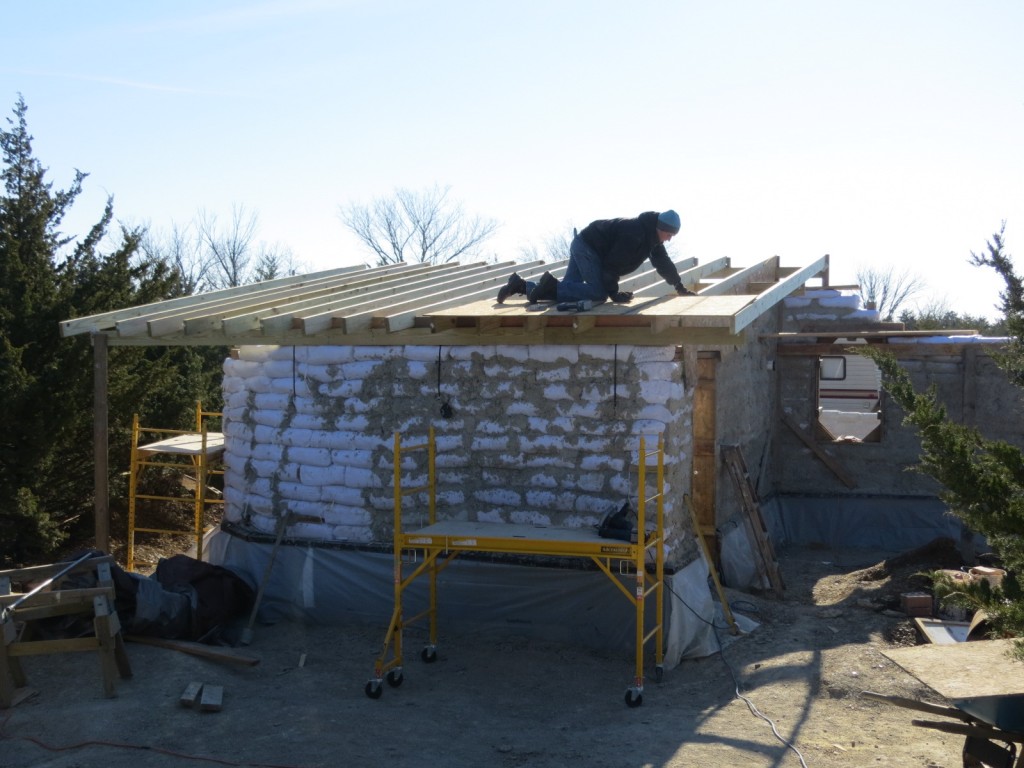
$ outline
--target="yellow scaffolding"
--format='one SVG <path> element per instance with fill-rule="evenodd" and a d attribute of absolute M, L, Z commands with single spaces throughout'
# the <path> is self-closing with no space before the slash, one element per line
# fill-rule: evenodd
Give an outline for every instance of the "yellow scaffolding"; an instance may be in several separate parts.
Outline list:
<path fill-rule="evenodd" d="M 196 426 L 194 431 L 140 427 L 138 413 L 133 418 L 129 481 L 127 570 L 135 572 L 137 564 L 135 550 L 137 533 L 165 535 L 189 535 L 195 538 L 196 559 L 203 559 L 204 520 L 207 507 L 224 503 L 222 498 L 211 496 L 212 490 L 209 486 L 209 478 L 224 475 L 220 461 L 224 451 L 224 433 L 207 430 L 207 421 L 222 416 L 219 412 L 203 411 L 201 403 L 196 403 Z M 191 505 L 193 512 L 193 525 L 187 529 L 171 529 L 139 526 L 138 521 L 138 501 L 158 502 L 175 505 Z M 140 493 L 140 484 L 143 472 L 147 467 L 162 468 L 181 473 L 181 485 L 191 491 L 189 495 L 173 496 Z M 140 445 L 141 435 L 166 435 L 162 439 Z"/>
<path fill-rule="evenodd" d="M 624 694 L 627 706 L 641 706 L 644 683 L 644 645 L 653 639 L 655 651 L 655 679 L 659 682 L 663 673 L 664 637 L 664 443 L 659 435 L 656 449 L 648 451 L 643 436 L 639 440 L 637 530 L 634 541 L 627 542 L 600 537 L 595 529 L 447 520 L 438 522 L 436 516 L 435 435 L 432 427 L 424 443 L 404 445 L 398 431 L 394 437 L 394 608 L 381 653 L 376 660 L 374 674 L 365 687 L 366 696 L 375 699 L 383 694 L 383 681 L 396 688 L 403 682 L 403 629 L 425 618 L 429 620 L 429 640 L 419 656 L 427 664 L 437 660 L 437 577 L 461 552 L 482 552 L 541 556 L 590 558 L 635 606 L 635 678 Z M 427 483 L 416 487 L 402 487 L 402 454 L 420 450 L 427 451 Z M 407 532 L 403 526 L 403 498 L 426 492 L 428 507 L 428 525 Z M 429 578 L 428 607 L 406 620 L 403 611 L 403 593 L 423 574 Z M 647 497 L 647 463 L 652 458 L 656 459 L 655 494 Z M 655 601 L 654 627 L 645 633 L 645 604 L 652 593 Z M 646 529 L 648 503 L 655 502 L 655 523 L 651 532 Z M 635 589 L 624 586 L 617 575 L 634 576 Z M 648 561 L 653 561 L 653 574 L 648 572 Z"/>

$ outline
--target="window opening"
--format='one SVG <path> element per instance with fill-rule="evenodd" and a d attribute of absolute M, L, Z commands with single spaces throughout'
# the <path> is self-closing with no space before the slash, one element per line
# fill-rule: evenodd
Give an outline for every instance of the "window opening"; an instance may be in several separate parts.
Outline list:
<path fill-rule="evenodd" d="M 874 361 L 869 358 L 853 353 L 843 355 L 843 350 L 854 345 L 866 343 L 864 339 L 838 339 L 835 343 L 836 354 L 825 355 L 818 357 L 817 407 L 818 425 L 828 440 L 839 442 L 876 442 L 880 441 L 881 411 L 881 373 Z"/>

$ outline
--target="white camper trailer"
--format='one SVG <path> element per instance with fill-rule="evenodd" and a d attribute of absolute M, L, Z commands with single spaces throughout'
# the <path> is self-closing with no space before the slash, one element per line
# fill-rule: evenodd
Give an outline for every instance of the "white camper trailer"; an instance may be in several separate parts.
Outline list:
<path fill-rule="evenodd" d="M 866 439 L 880 424 L 880 406 L 881 372 L 871 359 L 855 354 L 842 354 L 843 350 L 854 344 L 862 344 L 863 340 L 840 340 L 835 344 L 838 354 L 821 356 L 819 360 L 818 393 L 819 423 L 836 439 Z"/>

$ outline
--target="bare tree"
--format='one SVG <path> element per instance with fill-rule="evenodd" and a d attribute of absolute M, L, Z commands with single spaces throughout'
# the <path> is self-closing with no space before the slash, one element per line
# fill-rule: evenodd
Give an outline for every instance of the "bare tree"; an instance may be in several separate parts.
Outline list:
<path fill-rule="evenodd" d="M 450 187 L 435 187 L 419 191 L 397 188 L 391 197 L 378 198 L 368 204 L 354 202 L 340 208 L 339 217 L 345 225 L 374 255 L 377 266 L 406 262 L 445 263 L 478 256 L 481 245 L 494 234 L 499 225 L 496 220 L 466 215 L 461 204 L 449 199 Z"/>
<path fill-rule="evenodd" d="M 857 270 L 856 277 L 860 287 L 861 298 L 865 305 L 877 309 L 881 318 L 887 321 L 892 320 L 904 303 L 925 288 L 925 281 L 918 275 L 912 274 L 905 270 L 897 274 L 892 266 L 885 270 L 880 270 L 868 267 L 862 267 Z"/>
<path fill-rule="evenodd" d="M 525 260 L 567 260 L 570 255 L 570 249 L 572 238 L 568 233 L 573 231 L 572 225 L 568 224 L 564 230 L 549 233 L 544 239 L 540 246 L 530 242 L 520 248 L 520 256 Z"/>
<path fill-rule="evenodd" d="M 220 229 L 216 215 L 204 209 L 200 212 L 197 227 L 207 256 L 211 261 L 211 267 L 208 273 L 208 281 L 213 289 L 239 286 L 246 282 L 245 277 L 249 272 L 255 246 L 255 238 L 258 216 L 253 212 L 247 212 L 241 205 L 232 207 L 232 220 L 226 229 Z"/>
<path fill-rule="evenodd" d="M 183 226 L 173 222 L 168 234 L 155 230 L 148 225 L 143 228 L 144 233 L 140 245 L 141 251 L 146 258 L 153 261 L 160 260 L 171 266 L 178 274 L 183 295 L 191 295 L 201 291 L 206 284 L 206 277 L 212 262 L 203 258 L 203 244 L 192 222 Z"/>
<path fill-rule="evenodd" d="M 298 268 L 289 249 L 269 245 L 257 239 L 258 215 L 237 205 L 232 208 L 231 223 L 225 227 L 221 227 L 217 216 L 203 208 L 193 221 L 185 225 L 172 223 L 170 234 L 165 234 L 146 226 L 141 249 L 147 258 L 163 260 L 178 271 L 183 292 L 188 295 L 267 280 L 297 273 Z"/>

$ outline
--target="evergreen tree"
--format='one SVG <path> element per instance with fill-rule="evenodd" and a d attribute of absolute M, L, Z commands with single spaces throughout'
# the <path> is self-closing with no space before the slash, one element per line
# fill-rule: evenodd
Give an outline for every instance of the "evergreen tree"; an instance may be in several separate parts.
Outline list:
<path fill-rule="evenodd" d="M 999 555 L 1010 575 L 1002 589 L 989 590 L 987 583 L 962 595 L 976 607 L 983 607 L 999 631 L 1019 636 L 1024 635 L 1024 603 L 1019 580 L 1024 571 L 1024 453 L 1019 446 L 996 440 L 988 440 L 975 428 L 950 421 L 945 408 L 938 400 L 935 386 L 923 393 L 915 391 L 909 376 L 894 357 L 883 351 L 867 349 L 862 352 L 874 359 L 882 371 L 885 388 L 906 413 L 904 423 L 914 426 L 920 434 L 922 450 L 919 469 L 939 481 L 945 489 L 940 494 L 953 513 L 964 521 L 970 529 L 984 535 Z M 1006 289 L 1001 295 L 1006 327 L 1012 340 L 995 360 L 1017 386 L 1024 386 L 1024 283 L 1014 270 L 1012 261 L 1005 252 L 1002 229 L 987 245 L 987 253 L 972 254 L 975 265 L 993 267 L 1005 281 Z"/>
<path fill-rule="evenodd" d="M 93 355 L 88 338 L 61 339 L 58 323 L 63 320 L 171 297 L 181 291 L 178 276 L 166 263 L 137 258 L 142 232 L 121 230 L 121 242 L 112 253 L 100 253 L 112 220 L 112 202 L 109 198 L 101 218 L 79 242 L 61 232 L 62 221 L 81 190 L 87 174 L 77 171 L 69 189 L 55 191 L 39 161 L 33 156 L 24 100 L 19 97 L 8 130 L 0 130 L 3 192 L 0 196 L 0 393 L 5 407 L 6 427 L 0 441 L 0 564 L 51 559 L 64 541 L 81 542 L 93 531 Z M 148 414 L 170 427 L 194 423 L 194 401 L 211 391 L 223 353 L 212 366 L 212 353 L 183 349 L 113 347 L 108 362 L 112 497 L 128 464 L 130 417 L 135 412 Z"/>

